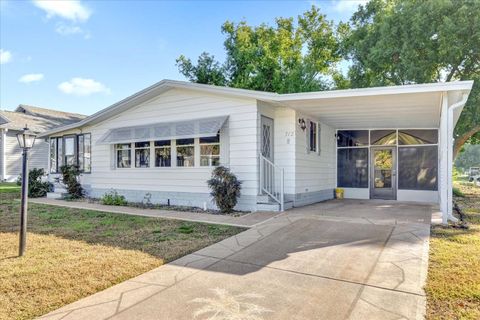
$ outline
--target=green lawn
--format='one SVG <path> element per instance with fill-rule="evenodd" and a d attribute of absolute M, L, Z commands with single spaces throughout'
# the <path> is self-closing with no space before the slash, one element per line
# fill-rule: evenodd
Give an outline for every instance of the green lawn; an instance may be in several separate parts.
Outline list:
<path fill-rule="evenodd" d="M 21 188 L 20 186 L 13 182 L 3 182 L 1 183 L 0 184 L 0 193 L 19 193 Z"/>
<path fill-rule="evenodd" d="M 20 258 L 16 257 L 18 249 L 19 199 L 1 199 L 0 207 L 0 319 L 25 319 L 39 316 L 64 305 L 99 291 L 175 259 L 243 231 L 242 228 L 127 215 L 106 213 L 93 211 L 34 204 L 29 204 L 27 249 L 26 256 Z"/>
<path fill-rule="evenodd" d="M 428 276 L 426 289 L 427 297 L 427 319 L 480 319 L 480 188 L 464 182 L 460 182 L 455 185 L 466 196 L 454 198 L 467 215 L 466 220 L 470 224 L 470 229 L 461 229 L 449 227 L 436 226 L 432 227 L 430 246 L 430 255 Z"/>

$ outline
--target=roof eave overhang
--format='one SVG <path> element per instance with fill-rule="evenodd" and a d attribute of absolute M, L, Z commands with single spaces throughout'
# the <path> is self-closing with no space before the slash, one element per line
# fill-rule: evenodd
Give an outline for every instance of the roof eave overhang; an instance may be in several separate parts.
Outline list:
<path fill-rule="evenodd" d="M 162 93 L 171 89 L 185 89 L 220 95 L 226 95 L 241 98 L 247 98 L 264 101 L 283 106 L 290 106 L 291 102 L 303 100 L 317 100 L 337 98 L 360 97 L 400 94 L 407 94 L 431 92 L 460 91 L 470 91 L 473 85 L 473 81 L 463 81 L 443 83 L 423 84 L 383 87 L 327 91 L 306 93 L 280 94 L 233 88 L 213 86 L 209 85 L 170 80 L 163 80 L 128 97 L 80 121 L 73 124 L 60 127 L 45 132 L 38 137 L 49 136 L 61 132 L 78 128 L 87 125 L 92 125 L 105 120 L 112 116 L 125 111 L 134 106 L 147 101 Z"/>

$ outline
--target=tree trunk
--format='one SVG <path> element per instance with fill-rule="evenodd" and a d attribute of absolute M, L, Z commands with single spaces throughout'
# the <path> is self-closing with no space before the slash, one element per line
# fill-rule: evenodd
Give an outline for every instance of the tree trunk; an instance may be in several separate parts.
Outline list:
<path fill-rule="evenodd" d="M 480 132 L 480 125 L 477 125 L 471 129 L 455 139 L 453 155 L 453 159 L 455 159 L 462 147 L 470 137 L 479 132 Z"/>

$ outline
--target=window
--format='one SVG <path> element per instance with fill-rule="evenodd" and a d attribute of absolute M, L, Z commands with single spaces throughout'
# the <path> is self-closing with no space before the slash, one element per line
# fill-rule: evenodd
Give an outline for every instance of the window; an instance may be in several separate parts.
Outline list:
<path fill-rule="evenodd" d="M 397 137 L 396 130 L 374 130 L 370 131 L 370 144 L 373 145 L 396 145 L 397 143 Z"/>
<path fill-rule="evenodd" d="M 146 141 L 148 142 L 136 142 L 135 145 L 135 167 L 138 168 L 145 168 L 149 167 L 150 159 L 150 142 Z"/>
<path fill-rule="evenodd" d="M 116 161 L 117 168 L 130 168 L 131 166 L 131 144 L 117 144 L 115 147 L 116 150 L 117 162 Z"/>
<path fill-rule="evenodd" d="M 337 133 L 337 146 L 340 147 L 365 146 L 369 144 L 369 130 L 339 130 Z"/>
<path fill-rule="evenodd" d="M 438 144 L 438 130 L 399 130 L 399 145 L 411 145 L 434 144 Z"/>
<path fill-rule="evenodd" d="M 215 135 L 217 136 L 211 137 L 201 138 L 199 139 L 200 145 L 200 166 L 216 166 L 220 165 L 220 141 L 219 134 Z"/>
<path fill-rule="evenodd" d="M 55 173 L 58 171 L 57 162 L 57 138 L 51 138 L 50 141 L 50 171 L 51 173 Z"/>
<path fill-rule="evenodd" d="M 84 137 L 83 135 L 79 135 L 78 138 L 78 162 L 79 170 L 83 171 L 84 165 Z"/>
<path fill-rule="evenodd" d="M 154 142 L 155 152 L 155 167 L 170 167 L 171 165 L 171 141 L 169 140 L 162 140 L 160 141 L 156 141 Z"/>
<path fill-rule="evenodd" d="M 75 148 L 76 150 L 75 136 L 71 136 L 67 137 L 64 137 L 64 161 L 65 165 L 76 165 L 77 163 L 76 155 Z"/>
<path fill-rule="evenodd" d="M 337 181 L 338 187 L 353 188 L 368 188 L 368 148 L 346 148 L 342 149 L 338 149 L 337 166 Z"/>
<path fill-rule="evenodd" d="M 60 172 L 60 168 L 64 165 L 63 146 L 63 139 L 64 138 L 60 137 L 58 138 L 57 139 L 57 172 Z"/>
<path fill-rule="evenodd" d="M 437 190 L 438 147 L 436 146 L 417 146 L 413 147 L 399 147 L 398 150 L 399 155 L 398 166 L 399 164 L 398 185 L 399 189 L 414 190 Z"/>
<path fill-rule="evenodd" d="M 316 122 L 309 121 L 309 141 L 308 150 L 312 152 L 317 152 L 317 139 L 318 133 L 317 126 L 318 126 Z"/>
<path fill-rule="evenodd" d="M 91 134 L 89 133 L 83 135 L 84 139 L 84 148 L 83 146 L 84 153 L 83 158 L 84 163 L 83 172 L 88 173 L 92 172 L 91 171 Z"/>
<path fill-rule="evenodd" d="M 176 140 L 177 162 L 177 166 L 180 167 L 193 167 L 194 165 L 194 153 L 195 149 L 194 140 L 193 138 L 189 139 L 178 139 Z"/>
<path fill-rule="evenodd" d="M 77 135 L 71 135 L 63 137 L 50 137 L 50 173 L 60 173 L 60 168 L 64 165 L 77 165 L 80 171 L 86 173 L 91 173 L 91 136 L 90 132 L 85 134 Z"/>

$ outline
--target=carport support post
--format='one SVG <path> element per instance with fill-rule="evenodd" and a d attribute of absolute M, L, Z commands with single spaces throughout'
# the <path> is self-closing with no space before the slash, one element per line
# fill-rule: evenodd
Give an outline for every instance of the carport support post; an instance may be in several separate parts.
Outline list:
<path fill-rule="evenodd" d="M 442 223 L 447 225 L 448 219 L 448 153 L 448 93 L 444 92 L 442 96 L 441 116 L 440 123 L 440 153 L 439 157 L 440 161 L 439 165 L 440 169 L 439 176 L 439 187 L 440 209 L 442 213 Z"/>

